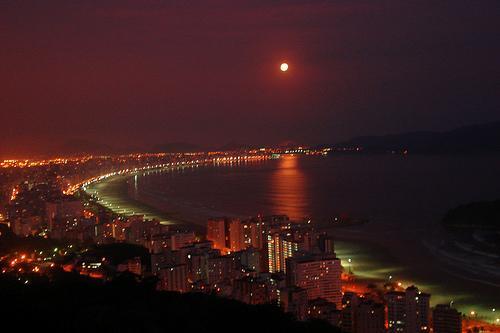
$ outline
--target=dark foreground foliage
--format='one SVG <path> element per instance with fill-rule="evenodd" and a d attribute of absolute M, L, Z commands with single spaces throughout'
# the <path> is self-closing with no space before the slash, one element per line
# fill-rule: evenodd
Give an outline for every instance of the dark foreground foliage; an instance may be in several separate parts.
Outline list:
<path fill-rule="evenodd" d="M 100 261 L 101 258 L 106 258 L 107 261 L 114 265 L 118 265 L 128 259 L 136 257 L 140 257 L 142 262 L 145 266 L 147 270 L 150 270 L 150 263 L 151 261 L 149 251 L 145 248 L 141 246 L 133 244 L 127 243 L 110 243 L 112 244 L 96 245 L 90 246 L 88 251 L 83 254 L 83 258 L 95 258 L 96 261 Z"/>
<path fill-rule="evenodd" d="M 148 279 L 138 282 L 133 275 L 125 274 L 111 282 L 104 282 L 90 279 L 74 274 L 56 271 L 49 277 L 30 277 L 28 284 L 24 284 L 26 276 L 19 281 L 18 277 L 3 275 L 0 279 L 1 318 L 5 329 L 10 324 L 15 326 L 17 331 L 68 332 L 248 332 L 338 332 L 338 330 L 323 322 L 298 322 L 274 306 L 252 306 L 235 301 L 204 294 L 182 294 L 166 292 L 158 292 L 154 290 L 155 281 Z"/>
<path fill-rule="evenodd" d="M 16 236 L 8 226 L 4 224 L 0 224 L 0 256 L 17 251 L 31 252 L 35 249 L 42 250 L 47 250 L 66 245 L 67 242 L 52 239 L 48 239 L 40 237 L 20 237 Z"/>

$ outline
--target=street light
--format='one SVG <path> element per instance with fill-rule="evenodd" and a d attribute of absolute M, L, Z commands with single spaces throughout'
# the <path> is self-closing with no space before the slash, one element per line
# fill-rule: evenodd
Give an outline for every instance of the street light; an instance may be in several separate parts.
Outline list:
<path fill-rule="evenodd" d="M 349 274 L 352 274 L 352 259 L 350 258 L 348 258 L 349 268 Z"/>

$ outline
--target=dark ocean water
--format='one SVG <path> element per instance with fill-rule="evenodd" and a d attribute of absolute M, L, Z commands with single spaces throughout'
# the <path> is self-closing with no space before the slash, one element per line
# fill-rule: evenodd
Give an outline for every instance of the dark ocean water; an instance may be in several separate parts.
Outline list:
<path fill-rule="evenodd" d="M 97 186 L 110 200 L 133 201 L 148 204 L 141 209 L 147 211 L 152 207 L 172 219 L 204 224 L 207 217 L 218 215 L 252 216 L 258 214 L 286 214 L 295 219 L 310 218 L 314 221 L 329 221 L 339 215 L 371 219 L 366 225 L 333 230 L 337 240 L 337 253 L 342 259 L 351 258 L 353 271 L 361 276 L 382 279 L 390 275 L 406 284 L 417 283 L 423 290 L 433 293 L 433 303 L 453 301 L 463 311 L 477 311 L 491 319 L 496 318 L 491 308 L 500 308 L 500 258 L 487 257 L 456 246 L 456 240 L 441 229 L 439 223 L 445 212 L 459 204 L 480 200 L 500 199 L 500 156 L 451 156 L 343 155 L 324 157 L 285 157 L 281 159 L 228 166 L 187 168 L 176 170 L 151 172 Z"/>
<path fill-rule="evenodd" d="M 159 192 L 163 197 L 206 209 L 239 215 L 254 215 L 258 213 L 284 213 L 293 218 L 309 217 L 327 219 L 338 214 L 368 217 L 379 223 L 390 224 L 392 228 L 405 229 L 411 226 L 431 225 L 439 221 L 448 209 L 462 203 L 478 200 L 500 198 L 500 157 L 453 157 L 372 155 L 368 156 L 307 157 L 287 157 L 282 159 L 229 167 L 188 169 L 175 172 L 154 174 L 139 180 L 141 190 Z"/>

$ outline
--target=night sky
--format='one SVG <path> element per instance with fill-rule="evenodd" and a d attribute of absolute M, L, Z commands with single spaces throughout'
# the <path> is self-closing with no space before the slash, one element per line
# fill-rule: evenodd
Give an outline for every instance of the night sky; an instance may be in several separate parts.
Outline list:
<path fill-rule="evenodd" d="M 276 144 L 288 141 L 307 144 L 332 143 L 359 135 L 394 133 L 415 130 L 445 130 L 464 125 L 500 119 L 500 0 L 476 0 L 408 1 L 404 0 L 254 1 L 125 1 L 31 1 L 1 0 L 0 5 L 0 156 L 16 156 L 53 152 L 68 141 L 81 140 L 123 148 L 145 149 L 161 143 L 184 142 L 214 146 L 234 142 L 252 144 Z M 280 73 L 279 66 L 284 60 L 290 64 L 289 72 Z"/>

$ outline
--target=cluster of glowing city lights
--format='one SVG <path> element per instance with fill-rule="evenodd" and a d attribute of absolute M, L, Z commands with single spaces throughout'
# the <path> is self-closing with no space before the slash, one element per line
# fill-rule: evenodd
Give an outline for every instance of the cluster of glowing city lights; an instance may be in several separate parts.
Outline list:
<path fill-rule="evenodd" d="M 59 158 L 39 160 L 34 160 L 26 159 L 22 160 L 16 159 L 9 159 L 0 161 L 0 168 L 28 168 L 44 166 L 51 165 L 66 164 L 72 162 L 83 163 L 93 158 L 93 156 L 84 156 L 86 157 L 64 158 Z"/>

